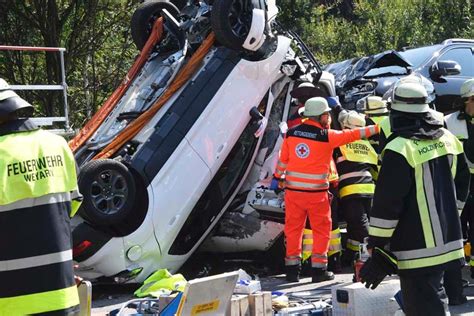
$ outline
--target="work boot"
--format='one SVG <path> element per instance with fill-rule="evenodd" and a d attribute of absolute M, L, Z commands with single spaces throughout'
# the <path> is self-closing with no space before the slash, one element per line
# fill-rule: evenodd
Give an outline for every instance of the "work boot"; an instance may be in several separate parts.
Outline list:
<path fill-rule="evenodd" d="M 299 282 L 299 278 L 300 270 L 301 269 L 300 265 L 289 265 L 291 266 L 286 266 L 286 280 L 289 282 Z"/>
<path fill-rule="evenodd" d="M 328 257 L 328 266 L 327 270 L 337 274 L 342 272 L 341 259 L 341 253 L 339 252 L 337 253 L 332 255 Z"/>
<path fill-rule="evenodd" d="M 333 280 L 335 277 L 333 272 L 330 272 L 325 269 L 321 268 L 313 268 L 312 271 L 312 283 L 318 283 L 324 281 Z"/>

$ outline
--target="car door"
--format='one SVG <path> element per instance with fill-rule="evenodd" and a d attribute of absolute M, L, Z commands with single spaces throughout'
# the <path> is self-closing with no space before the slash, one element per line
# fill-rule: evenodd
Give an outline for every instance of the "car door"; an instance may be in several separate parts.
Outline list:
<path fill-rule="evenodd" d="M 458 75 L 448 76 L 442 77 L 437 80 L 432 79 L 435 89 L 437 97 L 436 102 L 437 109 L 443 112 L 451 111 L 458 106 L 460 97 L 460 88 L 464 81 L 474 77 L 474 63 L 473 46 L 454 46 L 442 51 L 436 61 L 456 61 L 461 67 L 461 73 Z"/>

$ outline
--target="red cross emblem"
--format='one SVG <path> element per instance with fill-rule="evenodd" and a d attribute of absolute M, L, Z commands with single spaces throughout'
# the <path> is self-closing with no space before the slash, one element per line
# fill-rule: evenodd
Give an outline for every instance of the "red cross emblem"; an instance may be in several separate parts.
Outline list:
<path fill-rule="evenodd" d="M 308 145 L 304 143 L 301 143 L 297 145 L 295 149 L 296 153 L 296 154 L 298 157 L 303 159 L 308 157 L 310 152 L 309 146 Z"/>

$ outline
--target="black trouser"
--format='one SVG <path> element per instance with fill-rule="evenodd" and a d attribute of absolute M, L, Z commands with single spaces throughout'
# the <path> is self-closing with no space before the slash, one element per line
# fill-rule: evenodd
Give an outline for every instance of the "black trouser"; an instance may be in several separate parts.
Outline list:
<path fill-rule="evenodd" d="M 354 240 L 359 242 L 363 242 L 364 238 L 368 236 L 368 219 L 367 215 L 370 210 L 372 198 L 362 197 L 348 197 L 340 200 L 339 205 L 341 211 L 347 224 L 347 235 L 348 239 Z"/>
<path fill-rule="evenodd" d="M 468 241 L 472 244 L 470 245 L 474 245 L 474 193 L 470 193 L 467 200 L 462 212 L 461 216 L 461 220 L 463 231 L 463 236 L 468 239 Z M 473 182 L 474 178 L 470 180 Z"/>
<path fill-rule="evenodd" d="M 446 295 L 444 289 L 441 285 L 441 280 L 443 276 L 443 271 L 439 271 L 410 276 L 400 276 L 400 281 L 403 300 L 404 311 L 407 316 L 432 316 L 445 315 L 445 303 L 442 301 L 446 299 Z"/>
<path fill-rule="evenodd" d="M 454 266 L 447 269 L 444 274 L 443 283 L 446 293 L 450 301 L 459 300 L 463 296 L 462 275 L 462 266 L 460 263 L 458 266 Z"/>

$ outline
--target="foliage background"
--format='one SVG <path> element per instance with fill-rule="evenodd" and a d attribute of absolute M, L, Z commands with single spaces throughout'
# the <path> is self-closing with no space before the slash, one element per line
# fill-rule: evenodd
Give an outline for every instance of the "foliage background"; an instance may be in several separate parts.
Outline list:
<path fill-rule="evenodd" d="M 129 26 L 130 19 L 140 0 L 0 0 L 0 45 L 50 46 L 67 48 L 65 63 L 69 91 L 70 118 L 74 128 L 80 128 L 102 104 L 124 77 L 138 52 L 132 43 Z M 281 10 L 279 21 L 288 28 L 292 28 L 299 33 L 323 64 L 375 53 L 390 49 L 421 46 L 438 43 L 448 38 L 474 38 L 474 0 L 328 0 L 324 1 L 308 0 L 276 0 Z M 56 54 L 13 52 L 0 51 L 0 76 L 12 84 L 56 84 L 60 81 L 59 60 Z M 23 97 L 35 104 L 37 115 L 60 115 L 61 95 L 57 92 L 22 92 Z"/>

